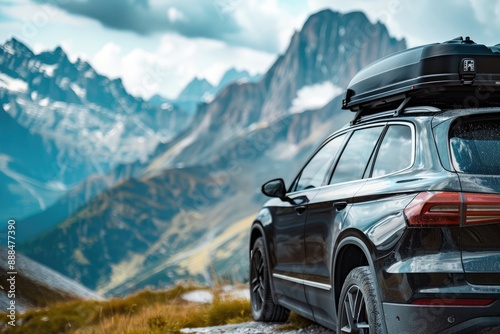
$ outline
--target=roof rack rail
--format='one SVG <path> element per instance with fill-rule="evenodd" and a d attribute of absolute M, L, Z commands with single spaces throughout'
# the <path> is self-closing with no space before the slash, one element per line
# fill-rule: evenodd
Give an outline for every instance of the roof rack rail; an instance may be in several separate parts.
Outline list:
<path fill-rule="evenodd" d="M 442 109 L 432 106 L 425 106 L 427 105 L 418 106 L 404 107 L 402 102 L 401 105 L 395 109 L 394 108 L 380 112 L 373 113 L 369 114 L 362 114 L 362 113 L 350 122 L 351 125 L 359 124 L 360 123 L 378 119 L 385 118 L 395 117 L 403 115 L 403 114 L 408 115 L 408 114 L 433 113 L 441 112 Z M 401 106 L 401 110 L 397 111 L 399 110 Z"/>
<path fill-rule="evenodd" d="M 417 113 L 433 112 L 433 113 L 442 111 L 442 109 L 433 106 L 429 106 L 423 105 L 421 106 L 417 106 L 407 107 L 404 109 L 404 113 L 406 114 Z"/>
<path fill-rule="evenodd" d="M 401 113 L 403 109 L 408 103 L 411 99 L 413 97 L 409 96 L 406 96 L 404 100 L 402 102 L 397 108 L 394 113 L 394 116 L 399 116 Z"/>
<path fill-rule="evenodd" d="M 375 113 L 367 108 L 362 108 L 357 111 L 355 116 L 351 122 L 351 124 L 356 124 L 362 117 L 364 121 L 371 119 L 374 119 L 382 117 L 393 116 L 399 116 L 402 112 L 404 108 L 412 98 L 411 96 L 406 96 L 404 99 L 395 110 L 389 109 L 391 110 L 385 110 L 381 112 Z M 362 115 L 367 114 L 368 115 Z"/>
<path fill-rule="evenodd" d="M 389 110 L 387 111 L 381 112 L 363 116 L 361 116 L 357 118 L 350 122 L 351 125 L 359 124 L 359 123 L 373 120 L 377 119 L 384 118 L 392 117 L 394 114 L 394 110 Z"/>

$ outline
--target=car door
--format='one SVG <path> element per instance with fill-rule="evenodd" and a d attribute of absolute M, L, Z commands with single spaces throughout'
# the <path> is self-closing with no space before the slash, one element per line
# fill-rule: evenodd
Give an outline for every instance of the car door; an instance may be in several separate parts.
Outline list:
<path fill-rule="evenodd" d="M 272 270 L 276 295 L 282 304 L 292 306 L 297 309 L 310 310 L 306 300 L 302 281 L 304 268 L 306 264 L 304 242 L 304 228 L 309 203 L 315 197 L 329 172 L 333 160 L 338 153 L 344 141 L 345 133 L 327 142 L 318 149 L 299 174 L 290 188 L 291 191 L 286 195 L 293 200 L 289 202 L 282 201 L 278 207 L 272 208 L 275 247 L 271 252 L 274 256 L 276 262 Z"/>
<path fill-rule="evenodd" d="M 354 131 L 337 161 L 329 184 L 321 188 L 316 195 L 309 203 L 304 236 L 306 264 L 304 268 L 304 283 L 307 301 L 313 310 L 315 319 L 322 323 L 335 323 L 336 310 L 332 303 L 334 294 L 332 274 L 332 270 L 335 241 L 342 227 L 342 223 L 352 204 L 352 199 L 354 195 L 363 185 L 367 181 L 362 178 L 367 171 L 367 167 L 386 124 L 377 125 L 361 128 Z"/>

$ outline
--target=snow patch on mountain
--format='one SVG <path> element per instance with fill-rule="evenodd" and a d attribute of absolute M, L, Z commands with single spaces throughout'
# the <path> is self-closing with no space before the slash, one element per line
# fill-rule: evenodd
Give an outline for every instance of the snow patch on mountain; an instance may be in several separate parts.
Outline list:
<path fill-rule="evenodd" d="M 58 64 L 49 65 L 47 64 L 41 64 L 39 69 L 41 70 L 39 71 L 45 72 L 46 75 L 50 77 L 52 77 L 54 76 L 54 72 L 55 70 L 58 66 Z"/>
<path fill-rule="evenodd" d="M 85 89 L 74 83 L 71 83 L 70 86 L 71 88 L 80 99 L 84 99 L 86 94 L 86 89 Z"/>
<path fill-rule="evenodd" d="M 201 98 L 201 101 L 206 103 L 210 103 L 214 99 L 215 95 L 211 93 L 207 92 L 205 92 Z"/>
<path fill-rule="evenodd" d="M 11 91 L 16 92 L 24 93 L 27 91 L 27 87 L 28 87 L 26 82 L 22 80 L 13 78 L 3 73 L 0 73 L 0 88 L 5 88 Z"/>
<path fill-rule="evenodd" d="M 47 98 L 43 98 L 45 99 L 42 99 L 38 102 L 41 107 L 45 107 L 48 106 L 49 102 L 49 99 Z"/>
<path fill-rule="evenodd" d="M 321 83 L 316 84 L 302 87 L 297 93 L 296 98 L 292 101 L 292 105 L 289 110 L 290 113 L 299 113 L 308 110 L 318 109 L 324 106 L 334 98 L 339 95 L 343 93 L 343 89 L 335 85 L 329 81 L 326 81 Z"/>

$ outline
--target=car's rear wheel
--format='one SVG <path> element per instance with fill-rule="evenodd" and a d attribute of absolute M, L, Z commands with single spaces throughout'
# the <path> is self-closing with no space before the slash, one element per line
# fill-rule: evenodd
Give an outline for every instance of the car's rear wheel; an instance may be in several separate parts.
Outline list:
<path fill-rule="evenodd" d="M 263 238 L 261 237 L 256 240 L 252 249 L 250 261 L 250 291 L 253 320 L 267 322 L 283 322 L 287 320 L 289 315 L 289 310 L 273 303 L 272 293 L 269 280 L 269 269 L 265 249 L 265 244 Z"/>
<path fill-rule="evenodd" d="M 382 333 L 382 318 L 380 309 L 376 294 L 376 286 L 373 278 L 371 272 L 367 266 L 354 268 L 348 275 L 343 285 L 340 296 L 340 300 L 338 310 L 337 333 L 357 333 L 361 334 L 374 333 Z"/>

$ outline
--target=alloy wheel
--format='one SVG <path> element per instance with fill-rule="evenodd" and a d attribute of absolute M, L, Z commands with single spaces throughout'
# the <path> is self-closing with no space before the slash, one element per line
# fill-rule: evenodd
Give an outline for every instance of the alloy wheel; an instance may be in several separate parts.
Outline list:
<path fill-rule="evenodd" d="M 264 259 L 262 254 L 260 251 L 256 251 L 253 255 L 251 263 L 251 285 L 252 301 L 252 305 L 255 309 L 260 310 L 264 302 L 264 273 Z"/>
<path fill-rule="evenodd" d="M 352 285 L 348 290 L 341 305 L 342 309 L 341 316 L 339 320 L 341 323 L 341 333 L 368 334 L 370 327 L 368 314 L 367 312 L 365 299 L 362 290 L 356 285 Z"/>

